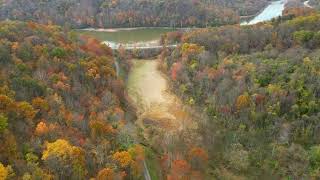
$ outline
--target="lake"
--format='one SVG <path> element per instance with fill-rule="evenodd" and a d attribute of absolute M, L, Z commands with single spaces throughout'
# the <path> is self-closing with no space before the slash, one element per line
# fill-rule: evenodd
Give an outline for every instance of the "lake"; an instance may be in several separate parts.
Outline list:
<path fill-rule="evenodd" d="M 135 47 L 138 48 L 142 48 L 158 46 L 161 35 L 170 32 L 177 30 L 177 29 L 162 27 L 157 28 L 155 27 L 145 28 L 127 28 L 105 29 L 95 29 L 91 28 L 79 30 L 76 31 L 79 33 L 92 36 L 103 42 L 104 44 L 108 45 L 113 49 L 117 49 L 121 44 L 125 47 L 131 48 Z M 284 8 L 286 0 L 279 0 L 270 3 L 265 9 L 251 20 L 242 22 L 241 25 L 250 25 L 255 24 L 261 22 L 267 21 L 282 15 Z"/>
<path fill-rule="evenodd" d="M 121 28 L 117 29 L 90 29 L 78 30 L 76 31 L 82 34 L 89 35 L 94 37 L 101 41 L 105 44 L 110 46 L 112 49 L 116 49 L 121 45 L 125 46 L 126 47 L 138 47 L 136 48 L 143 47 L 158 46 L 161 35 L 166 33 L 169 32 L 175 31 L 175 29 L 171 28 Z"/>

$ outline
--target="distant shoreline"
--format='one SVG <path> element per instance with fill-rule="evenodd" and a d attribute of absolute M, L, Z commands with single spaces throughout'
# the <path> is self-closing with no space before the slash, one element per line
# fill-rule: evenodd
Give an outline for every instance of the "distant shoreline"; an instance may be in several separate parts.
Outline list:
<path fill-rule="evenodd" d="M 91 28 L 77 29 L 75 30 L 83 31 L 87 31 L 104 32 L 110 32 L 127 31 L 135 30 L 146 29 L 173 29 L 182 30 L 195 29 L 199 29 L 196 27 L 189 27 L 181 28 L 165 27 L 133 27 L 131 28 Z"/>

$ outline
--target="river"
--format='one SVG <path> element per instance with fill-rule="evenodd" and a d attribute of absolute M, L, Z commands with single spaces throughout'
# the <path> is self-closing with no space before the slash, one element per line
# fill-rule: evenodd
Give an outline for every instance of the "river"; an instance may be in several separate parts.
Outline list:
<path fill-rule="evenodd" d="M 174 132 L 184 129 L 185 126 L 192 127 L 196 126 L 192 121 L 188 112 L 184 110 L 184 106 L 182 102 L 170 89 L 167 77 L 158 69 L 159 61 L 155 59 L 142 60 L 132 59 L 132 68 L 127 81 L 127 90 L 130 98 L 132 99 L 138 110 L 138 119 L 135 124 L 144 131 L 147 131 L 148 127 L 163 129 L 166 133 L 166 137 L 174 134 Z M 168 28 L 135 28 L 133 29 L 88 29 L 84 31 L 82 29 L 81 33 L 94 36 L 115 50 L 121 44 L 128 48 L 143 48 L 159 46 L 159 42 L 161 34 L 175 30 Z M 249 22 L 244 22 L 240 25 L 249 25 L 254 24 L 272 19 L 281 15 L 284 8 L 284 0 L 274 1 L 259 14 Z M 145 139 L 152 138 L 147 135 L 151 133 L 144 133 Z M 145 176 L 150 176 L 147 167 Z M 120 69 L 117 64 L 117 69 Z"/>
<path fill-rule="evenodd" d="M 243 25 L 251 25 L 256 24 L 260 22 L 268 21 L 274 18 L 278 17 L 282 15 L 282 11 L 284 10 L 285 6 L 285 4 L 286 0 L 277 0 L 279 1 L 274 1 L 269 4 L 261 13 L 256 16 L 251 20 L 249 21 L 245 21 L 240 24 Z"/>
<path fill-rule="evenodd" d="M 134 102 L 138 109 L 140 116 L 139 125 L 143 127 L 145 123 L 160 126 L 166 125 L 180 129 L 183 123 L 177 121 L 176 114 L 182 114 L 175 111 L 173 112 L 174 107 L 183 107 L 180 100 L 169 90 L 168 82 L 164 74 L 163 74 L 157 69 L 158 65 L 158 61 L 155 59 L 153 60 L 133 60 L 133 66 L 128 78 L 127 87 L 129 96 Z M 161 34 L 172 31 L 174 29 L 166 28 L 134 28 L 132 29 L 128 29 L 90 30 L 85 32 L 88 34 L 94 36 L 108 44 L 113 48 L 117 48 L 121 44 L 128 48 L 133 47 L 144 49 L 142 47 L 154 47 L 159 46 L 159 41 Z M 281 15 L 285 4 L 285 0 L 280 0 L 273 2 L 258 15 L 250 21 L 242 24 L 243 25 L 249 25 L 254 24 L 272 19 Z"/>
<path fill-rule="evenodd" d="M 129 95 L 137 106 L 139 116 L 138 123 L 140 127 L 144 128 L 145 125 L 152 125 L 164 129 L 169 133 L 174 131 L 183 129 L 187 122 L 190 123 L 187 113 L 183 109 L 183 104 L 178 97 L 169 90 L 168 83 L 165 75 L 161 73 L 158 69 L 159 60 L 134 60 L 132 69 L 129 75 L 127 86 Z M 183 122 L 179 120 L 181 119 L 180 115 L 186 117 Z"/>
<path fill-rule="evenodd" d="M 179 99 L 174 94 L 169 91 L 168 83 L 166 77 L 158 69 L 158 60 L 154 59 L 142 60 L 138 60 L 132 59 L 132 67 L 127 82 L 127 90 L 130 98 L 132 99 L 138 110 L 139 117 L 137 122 L 140 127 L 144 128 L 145 124 L 157 126 L 169 129 L 182 129 L 182 123 L 177 122 L 176 119 L 175 114 L 181 114 L 181 112 L 178 113 L 178 109 L 182 109 L 182 104 Z M 91 29 L 81 30 L 82 34 L 90 35 L 95 37 L 107 44 L 112 48 L 116 49 L 121 45 L 128 49 L 132 48 L 143 49 L 150 47 L 157 47 L 161 48 L 159 41 L 162 34 L 173 31 L 175 29 L 167 28 L 138 28 L 128 29 Z M 117 69 L 119 69 L 117 62 L 116 64 Z"/>
<path fill-rule="evenodd" d="M 248 21 L 245 21 L 241 22 L 241 25 L 251 25 L 256 24 L 260 22 L 268 21 L 274 18 L 276 18 L 282 15 L 282 11 L 285 9 L 285 5 L 287 1 L 288 0 L 277 0 L 279 1 L 274 1 L 270 4 L 259 14 L 252 19 Z M 309 4 L 309 0 L 305 1 L 304 1 L 303 5 L 306 7 L 310 8 L 314 8 Z"/>
<path fill-rule="evenodd" d="M 144 128 L 145 124 L 157 126 L 168 129 L 181 129 L 181 123 L 177 122 L 174 114 L 176 114 L 178 110 L 174 107 L 179 107 L 181 110 L 182 105 L 179 99 L 169 91 L 167 79 L 158 69 L 158 60 L 154 59 L 142 60 L 138 60 L 132 59 L 132 68 L 128 77 L 127 84 L 127 89 L 129 96 L 137 107 L 139 116 L 137 123 L 142 128 Z M 174 30 L 170 28 L 138 28 L 128 29 L 88 29 L 82 32 L 84 34 L 93 36 L 103 41 L 103 43 L 110 45 L 112 49 L 116 49 L 121 45 L 127 49 L 135 48 L 139 49 L 143 49 L 151 47 L 153 48 L 157 47 L 161 48 L 159 42 L 161 35 Z M 118 64 L 116 63 L 117 70 L 119 70 Z"/>

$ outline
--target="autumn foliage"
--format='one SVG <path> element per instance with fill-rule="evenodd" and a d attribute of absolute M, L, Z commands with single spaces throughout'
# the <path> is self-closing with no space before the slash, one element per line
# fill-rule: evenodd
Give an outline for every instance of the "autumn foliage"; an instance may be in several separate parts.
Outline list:
<path fill-rule="evenodd" d="M 35 132 L 36 135 L 41 136 L 47 134 L 49 131 L 49 129 L 45 122 L 39 122 L 36 127 Z"/>
<path fill-rule="evenodd" d="M 4 179 L 6 179 L 8 175 L 8 171 L 5 166 L 4 167 L 2 163 L 0 163 L 0 179 L 6 180 Z"/>
<path fill-rule="evenodd" d="M 128 166 L 132 161 L 132 157 L 129 152 L 125 151 L 120 151 L 122 152 L 117 152 L 114 154 L 113 154 L 112 158 L 117 162 L 118 162 L 120 166 L 124 168 Z"/>
<path fill-rule="evenodd" d="M 81 37 L 57 26 L 51 25 L 43 25 L 32 22 L 16 22 L 8 21 L 0 23 L 0 145 L 0 173 L 0 179 L 4 179 L 7 175 L 16 179 L 67 179 L 71 177 L 75 179 L 89 179 L 93 177 L 99 177 L 122 178 L 130 174 L 129 166 L 133 160 L 130 154 L 120 153 L 115 159 L 110 158 L 116 151 L 123 152 L 122 145 L 117 135 L 125 123 L 124 110 L 123 105 L 126 101 L 125 96 L 124 86 L 115 74 L 114 61 L 111 50 L 93 38 Z M 140 176 L 141 171 L 135 171 L 135 176 Z M 142 158 L 143 154 L 133 158 L 135 159 Z"/>
<path fill-rule="evenodd" d="M 306 8 L 287 8 L 284 12 L 284 16 L 276 18 L 271 21 L 250 26 L 224 26 L 213 28 L 199 29 L 184 33 L 181 38 L 182 43 L 171 52 L 163 53 L 162 59 L 164 70 L 173 82 L 171 87 L 184 103 L 191 105 L 201 112 L 195 120 L 198 124 L 198 130 L 192 143 L 185 145 L 193 137 L 188 130 L 185 136 L 179 135 L 179 146 L 186 145 L 179 153 L 169 152 L 161 159 L 163 172 L 170 179 L 186 179 L 194 177 L 198 179 L 206 179 L 203 175 L 207 176 L 211 179 L 257 179 L 261 178 L 274 179 L 319 179 L 319 164 L 315 163 L 318 158 L 319 130 L 319 114 L 320 70 L 319 66 L 320 30 L 320 16 L 314 9 Z M 170 42 L 170 39 L 163 39 L 162 42 Z M 311 4 L 316 5 L 315 1 L 310 1 Z"/>
<path fill-rule="evenodd" d="M 234 0 L 231 0 L 227 3 L 221 0 L 213 1 L 195 0 L 179 0 L 175 1 L 167 0 L 161 1 L 157 0 L 151 1 L 110 0 L 98 1 L 94 3 L 89 0 L 78 1 L 74 0 L 65 0 L 53 2 L 49 1 L 44 1 L 40 3 L 35 0 L 31 0 L 26 4 L 13 1 L 7 1 L 2 8 L 6 10 L 5 13 L 1 14 L 0 18 L 4 19 L 13 17 L 18 20 L 32 19 L 35 21 L 48 24 L 53 24 L 66 25 L 66 27 L 74 27 L 78 28 L 90 26 L 91 27 L 107 28 L 122 27 L 149 27 L 153 26 L 170 27 L 186 27 L 199 26 L 203 27 L 237 23 L 239 19 L 239 14 L 251 15 L 256 13 L 267 4 L 267 0 L 262 0 L 258 2 L 251 0 L 245 0 L 240 3 Z M 30 29 L 37 26 L 29 24 Z M 241 9 L 240 13 L 237 12 Z M 246 5 L 241 4 L 246 3 Z"/>
<path fill-rule="evenodd" d="M 108 168 L 103 168 L 105 169 L 100 170 L 96 178 L 98 180 L 114 180 L 114 177 L 115 175 L 113 170 Z"/>
<path fill-rule="evenodd" d="M 239 111 L 240 110 L 249 106 L 250 104 L 250 96 L 247 94 L 243 94 L 245 95 L 241 95 L 237 98 L 236 103 L 236 107 Z"/>

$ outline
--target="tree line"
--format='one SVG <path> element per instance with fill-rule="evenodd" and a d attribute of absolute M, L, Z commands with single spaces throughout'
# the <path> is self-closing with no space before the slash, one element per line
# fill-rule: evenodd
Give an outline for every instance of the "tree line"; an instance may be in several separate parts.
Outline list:
<path fill-rule="evenodd" d="M 13 1 L 7 1 L 0 6 L 0 18 L 3 20 L 7 19 L 27 21 L 31 20 L 47 24 L 55 24 L 79 28 L 88 27 L 97 27 L 102 28 L 111 27 L 132 27 L 151 26 L 182 27 L 191 27 L 195 26 L 199 27 L 216 26 L 227 24 L 234 24 L 239 22 L 239 15 L 254 15 L 262 9 L 268 4 L 267 0 L 257 2 L 253 0 L 243 0 L 239 1 L 233 0 L 224 1 L 220 0 L 137 0 L 98 0 L 94 1 L 88 0 L 60 0 L 56 1 L 48 0 L 17 0 Z"/>

